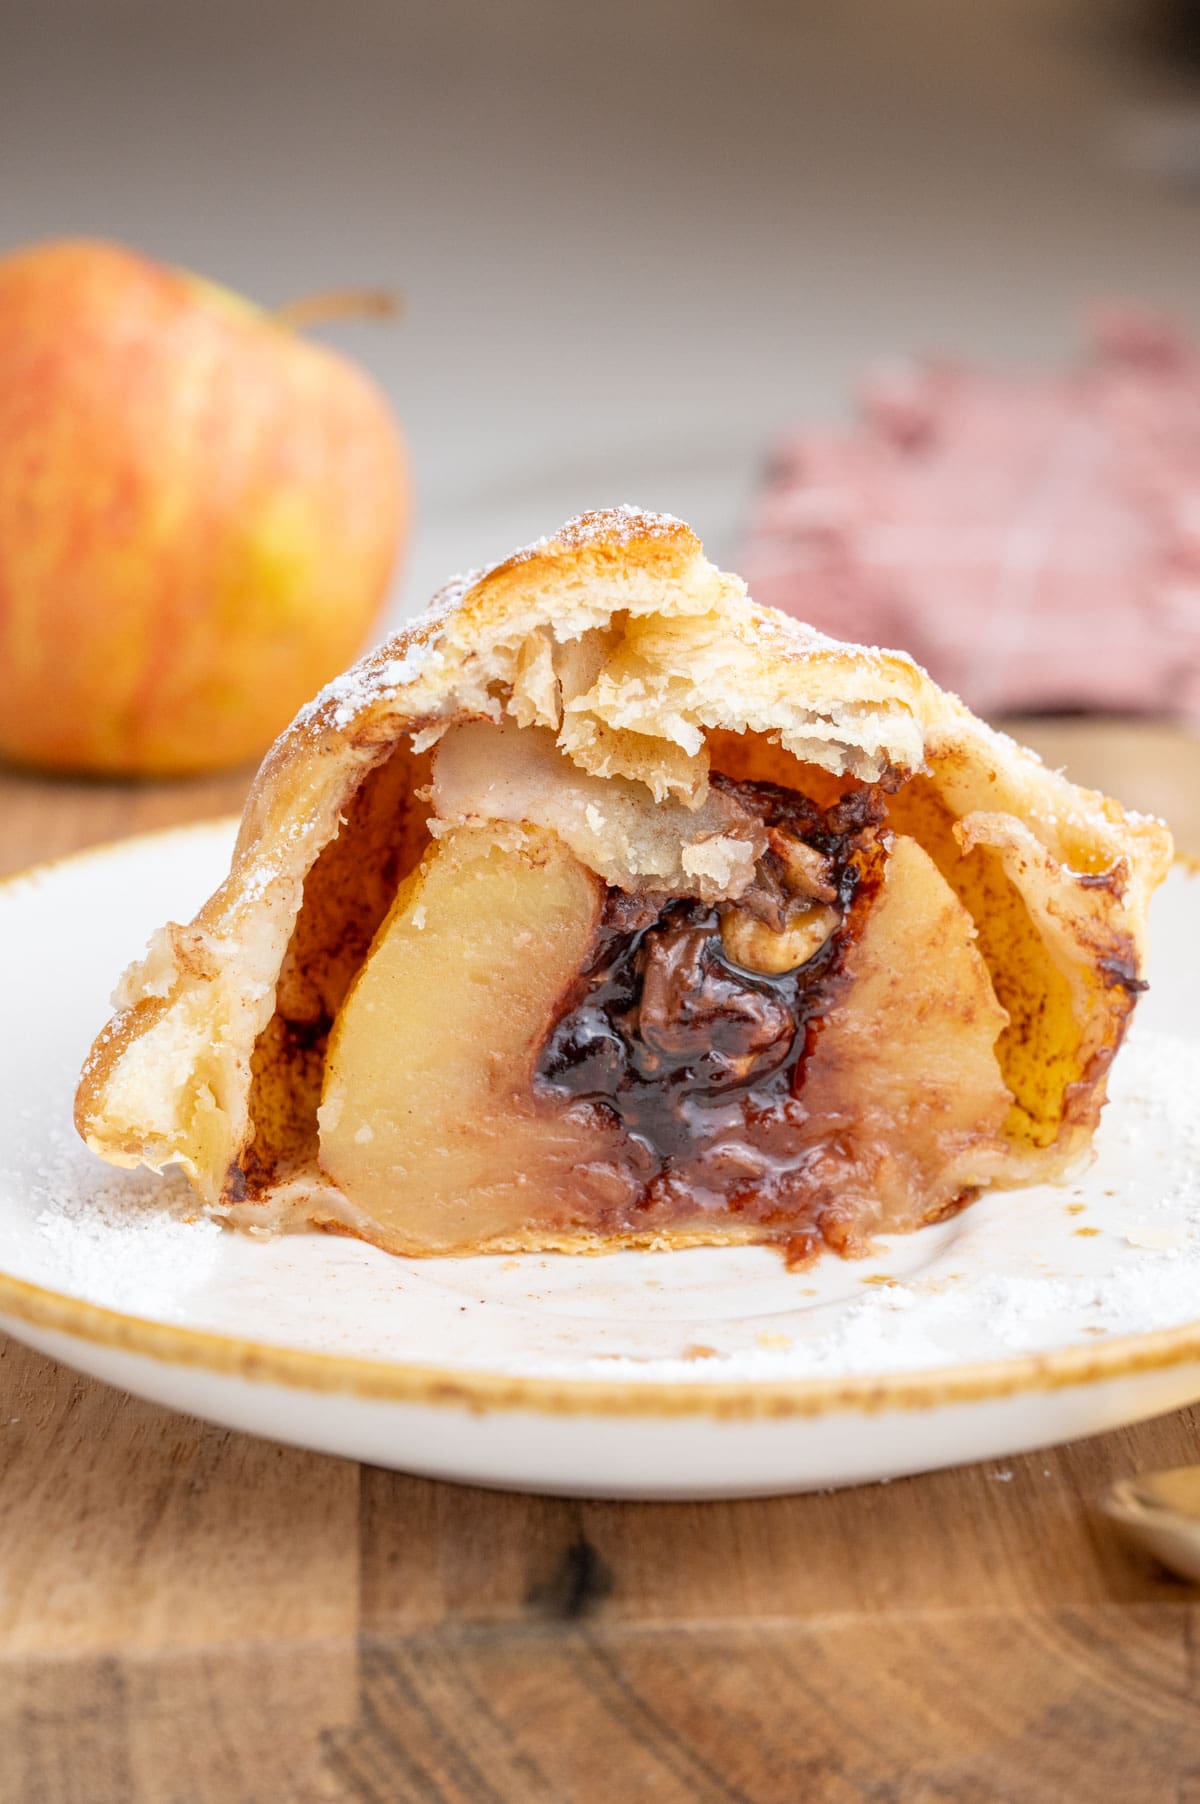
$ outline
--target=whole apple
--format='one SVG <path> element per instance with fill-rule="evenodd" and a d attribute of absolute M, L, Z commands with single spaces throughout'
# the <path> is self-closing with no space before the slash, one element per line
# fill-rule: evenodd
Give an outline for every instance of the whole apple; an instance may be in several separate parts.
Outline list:
<path fill-rule="evenodd" d="M 0 260 L 0 755 L 28 764 L 65 770 L 136 774 L 187 773 L 230 765 L 260 754 L 301 704 L 354 657 L 384 599 L 408 521 L 407 465 L 400 434 L 384 397 L 355 365 L 224 289 L 106 243 L 67 241 L 35 246 Z"/>

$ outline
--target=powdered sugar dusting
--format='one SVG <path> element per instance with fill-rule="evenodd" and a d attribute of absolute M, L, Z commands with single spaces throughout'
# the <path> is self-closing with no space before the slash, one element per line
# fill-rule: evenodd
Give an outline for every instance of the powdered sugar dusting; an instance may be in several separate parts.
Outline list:
<path fill-rule="evenodd" d="M 615 507 L 592 510 L 573 517 L 551 536 L 544 536 L 520 548 L 503 561 L 510 563 L 541 557 L 557 548 L 576 551 L 601 542 L 623 549 L 637 541 L 652 538 L 695 537 L 687 523 L 670 514 L 643 509 L 631 503 L 624 503 Z"/>
<path fill-rule="evenodd" d="M 187 1315 L 186 1298 L 202 1274 L 222 1232 L 220 1224 L 201 1215 L 195 1197 L 185 1186 L 144 1184 L 140 1194 L 132 1195 L 129 1182 L 67 1199 L 56 1189 L 47 1190 L 47 1205 L 37 1216 L 35 1225 L 54 1255 L 58 1282 L 74 1296 L 103 1295 L 106 1306 L 162 1320 L 181 1320 Z"/>
<path fill-rule="evenodd" d="M 425 642 L 409 646 L 401 653 L 380 660 L 377 654 L 353 667 L 327 685 L 309 706 L 305 718 L 310 718 L 329 704 L 334 703 L 331 720 L 336 729 L 343 729 L 371 703 L 393 695 L 442 663 L 444 655 L 436 644 Z"/>
<path fill-rule="evenodd" d="M 182 1320 L 189 1316 L 189 1300 L 213 1270 L 224 1230 L 206 1215 L 180 1171 L 122 1173 L 99 1163 L 65 1125 L 46 1126 L 27 1111 L 21 1133 L 9 1135 L 6 1151 L 18 1161 L 0 1166 L 0 1212 L 6 1195 L 19 1191 L 32 1228 L 30 1253 L 22 1263 L 22 1276 L 108 1307 L 165 1321 Z"/>
<path fill-rule="evenodd" d="M 638 538 L 654 536 L 674 536 L 679 533 L 691 536 L 691 529 L 684 521 L 669 513 L 643 509 L 632 503 L 624 503 L 615 507 L 590 511 L 574 517 L 566 523 L 556 536 L 557 542 L 573 548 L 603 539 L 624 547 Z"/>

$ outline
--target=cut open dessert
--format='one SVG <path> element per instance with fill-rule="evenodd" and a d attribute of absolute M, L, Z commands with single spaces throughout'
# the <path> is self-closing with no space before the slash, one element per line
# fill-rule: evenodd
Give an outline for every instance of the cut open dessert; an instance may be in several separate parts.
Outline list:
<path fill-rule="evenodd" d="M 76 1122 L 91 1147 L 117 1165 L 181 1163 L 207 1205 L 249 1228 L 320 1224 L 410 1255 L 771 1240 L 798 1263 L 826 1244 L 858 1254 L 876 1234 L 944 1218 L 987 1185 L 1058 1177 L 1088 1148 L 1141 977 L 1147 904 L 1172 855 L 1166 829 L 1070 782 L 979 721 L 902 654 L 844 645 L 750 602 L 740 581 L 716 571 L 682 522 L 621 508 L 582 516 L 553 537 L 446 589 L 427 613 L 324 691 L 279 739 L 251 791 L 229 877 L 189 926 L 167 925 L 124 981 L 80 1080 Z"/>

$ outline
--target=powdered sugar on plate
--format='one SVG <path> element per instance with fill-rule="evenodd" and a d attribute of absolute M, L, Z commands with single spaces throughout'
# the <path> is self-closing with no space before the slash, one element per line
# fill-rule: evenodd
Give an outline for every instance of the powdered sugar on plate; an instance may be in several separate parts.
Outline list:
<path fill-rule="evenodd" d="M 185 1318 L 188 1299 L 211 1273 L 223 1233 L 217 1221 L 207 1218 L 181 1173 L 120 1172 L 99 1163 L 71 1132 L 69 1123 L 50 1125 L 29 1112 L 20 1124 L 27 1133 L 10 1133 L 0 1169 L 0 1196 L 20 1195 L 33 1246 L 19 1275 L 114 1309 L 167 1321 Z M 64 1101 L 71 1091 L 64 1081 Z"/>

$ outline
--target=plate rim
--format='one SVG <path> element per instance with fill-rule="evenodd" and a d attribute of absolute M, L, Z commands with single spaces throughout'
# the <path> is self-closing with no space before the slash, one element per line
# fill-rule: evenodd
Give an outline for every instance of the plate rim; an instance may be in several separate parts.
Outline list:
<path fill-rule="evenodd" d="M 0 1317 L 168 1365 L 300 1390 L 347 1394 L 370 1401 L 465 1408 L 478 1413 L 501 1410 L 557 1415 L 696 1416 L 741 1420 L 918 1410 L 1055 1391 L 1200 1364 L 1200 1321 L 1044 1352 L 894 1374 L 856 1374 L 837 1379 L 654 1380 L 550 1377 L 340 1354 L 251 1339 L 123 1312 L 15 1276 L 0 1267 Z M 241 817 L 229 814 L 118 837 L 36 863 L 0 878 L 0 893 L 57 873 L 65 866 L 117 856 L 156 840 L 229 830 Z M 1191 877 L 1197 876 L 1197 861 L 1179 858 Z"/>

